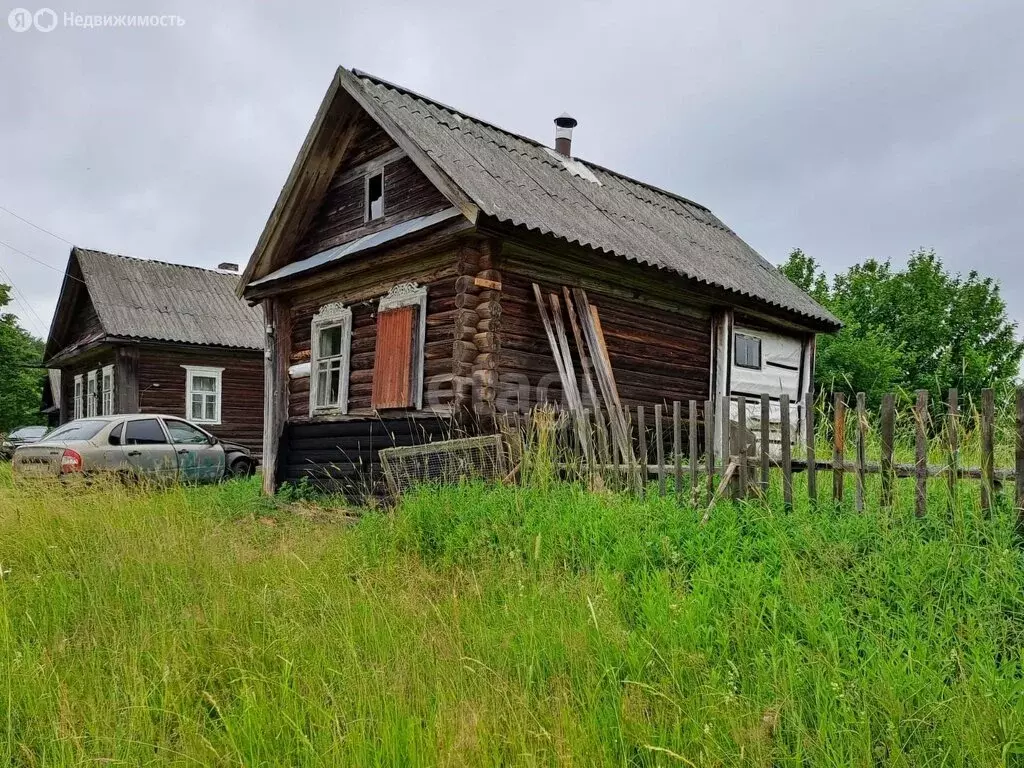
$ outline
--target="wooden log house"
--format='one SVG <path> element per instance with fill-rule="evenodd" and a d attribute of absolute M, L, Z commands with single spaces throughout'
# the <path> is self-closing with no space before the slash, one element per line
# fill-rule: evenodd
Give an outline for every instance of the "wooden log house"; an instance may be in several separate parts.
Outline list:
<path fill-rule="evenodd" d="M 494 416 L 561 399 L 561 384 L 531 286 L 537 282 L 548 296 L 566 286 L 584 288 L 597 310 L 623 405 L 659 404 L 729 395 L 747 395 L 753 408 L 762 391 L 801 404 L 812 383 L 815 333 L 837 330 L 839 322 L 775 269 L 702 205 L 571 156 L 572 117 L 558 117 L 555 149 L 508 132 L 421 95 L 362 72 L 339 67 L 239 284 L 241 295 L 263 308 L 267 338 L 265 433 L 266 490 L 304 477 L 334 488 L 372 473 L 379 448 L 436 439 L 453 420 L 469 432 L 493 429 Z"/>
<path fill-rule="evenodd" d="M 237 271 L 220 271 L 121 256 L 74 247 L 71 251 L 43 358 L 57 393 L 54 405 L 61 423 L 88 416 L 126 413 L 158 413 L 188 418 L 224 440 L 241 443 L 259 454 L 263 443 L 263 330 L 260 312 L 239 299 L 236 293 Z"/>

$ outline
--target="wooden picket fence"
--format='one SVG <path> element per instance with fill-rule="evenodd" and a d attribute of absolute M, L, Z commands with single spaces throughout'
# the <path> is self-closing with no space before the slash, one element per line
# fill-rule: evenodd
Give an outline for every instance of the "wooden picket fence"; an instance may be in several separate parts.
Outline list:
<path fill-rule="evenodd" d="M 672 402 L 670 415 L 665 405 L 653 407 L 653 429 L 648 429 L 646 408 L 626 409 L 616 416 L 586 409 L 581 414 L 568 413 L 567 432 L 587 472 L 622 477 L 626 485 L 643 494 L 656 477 L 658 494 L 668 496 L 670 478 L 680 502 L 707 505 L 705 521 L 718 501 L 726 499 L 740 500 L 767 494 L 772 471 L 781 472 L 783 504 L 793 506 L 793 473 L 805 472 L 808 499 L 813 505 L 822 501 L 819 473 L 831 473 L 831 501 L 838 503 L 845 499 L 848 476 L 852 478 L 855 510 L 863 512 L 867 503 L 866 477 L 873 474 L 881 476 L 878 502 L 884 508 L 893 507 L 896 478 L 915 479 L 915 513 L 923 517 L 928 509 L 928 479 L 946 477 L 950 498 L 957 498 L 958 485 L 963 479 L 979 481 L 980 507 L 987 512 L 994 507 L 1000 485 L 1015 481 L 1014 499 L 1020 527 L 1024 531 L 1024 386 L 1015 391 L 1014 468 L 996 468 L 995 397 L 993 389 L 983 390 L 975 425 L 980 433 L 980 466 L 968 467 L 961 464 L 961 434 L 963 422 L 957 390 L 951 390 L 942 408 L 945 422 L 937 431 L 946 461 L 940 465 L 929 464 L 928 457 L 932 443 L 929 392 L 918 390 L 912 412 L 914 427 L 914 463 L 897 463 L 894 459 L 896 440 L 896 395 L 883 396 L 879 421 L 880 461 L 868 462 L 867 450 L 870 422 L 862 392 L 851 406 L 840 392 L 834 395 L 831 414 L 832 458 L 817 457 L 816 403 L 809 394 L 802 404 L 798 457 L 794 455 L 791 403 L 786 394 L 779 398 L 779 419 L 771 419 L 771 398 L 762 395 L 756 431 L 747 431 L 747 408 L 759 402 L 740 397 L 700 402 Z M 852 456 L 848 456 L 848 417 L 854 417 Z M 616 419 L 625 424 L 626 441 L 610 428 Z M 757 440 L 744 439 L 745 448 L 730 445 L 736 434 Z M 731 417 L 733 402 L 736 406 L 736 419 Z M 716 414 L 730 414 L 730 418 L 716 418 Z"/>

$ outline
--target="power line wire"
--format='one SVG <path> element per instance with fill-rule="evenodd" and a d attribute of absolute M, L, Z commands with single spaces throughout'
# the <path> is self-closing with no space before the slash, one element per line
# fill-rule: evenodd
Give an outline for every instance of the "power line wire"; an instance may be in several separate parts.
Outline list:
<path fill-rule="evenodd" d="M 12 289 L 12 296 L 16 302 L 20 303 L 23 310 L 27 310 L 26 317 L 31 314 L 38 323 L 38 327 L 42 329 L 42 336 L 45 338 L 48 334 L 48 328 L 27 298 L 18 288 L 9 274 L 0 266 L 0 275 L 5 281 L 9 283 Z"/>
<path fill-rule="evenodd" d="M 69 245 L 74 246 L 74 243 L 59 235 L 31 221 L 9 209 L 1 205 L 0 204 L 0 209 L 11 216 L 48 235 Z"/>
<path fill-rule="evenodd" d="M 0 240 L 0 245 L 33 261 L 58 273 L 65 274 L 65 270 L 54 266 L 15 247 L 4 241 Z M 85 281 L 68 274 L 69 278 L 85 284 Z"/>

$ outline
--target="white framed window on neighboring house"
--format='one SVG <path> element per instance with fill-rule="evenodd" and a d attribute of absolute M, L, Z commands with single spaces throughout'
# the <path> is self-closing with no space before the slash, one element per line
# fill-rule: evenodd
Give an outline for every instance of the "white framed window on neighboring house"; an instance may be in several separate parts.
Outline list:
<path fill-rule="evenodd" d="M 394 286 L 380 301 L 378 307 L 376 348 L 375 352 L 371 402 L 374 409 L 379 410 L 411 408 L 422 409 L 427 295 L 427 287 L 414 283 L 402 283 Z"/>
<path fill-rule="evenodd" d="M 333 412 L 347 413 L 352 323 L 352 310 L 339 302 L 323 306 L 314 316 L 311 325 L 310 375 L 310 414 Z"/>
<path fill-rule="evenodd" d="M 186 412 L 189 420 L 202 424 L 220 425 L 221 421 L 222 387 L 222 376 L 224 368 L 182 365 L 186 373 Z"/>
<path fill-rule="evenodd" d="M 98 394 L 97 390 L 98 384 L 98 371 L 92 370 L 87 372 L 86 411 L 87 416 L 92 417 L 97 415 L 98 399 Z"/>
<path fill-rule="evenodd" d="M 84 414 L 84 409 L 83 405 L 84 399 L 84 383 L 82 374 L 77 374 L 74 378 L 73 409 L 73 419 L 77 420 L 83 418 Z"/>
<path fill-rule="evenodd" d="M 101 375 L 101 408 L 100 413 L 103 415 L 112 415 L 115 413 L 114 372 L 114 365 L 109 365 L 102 368 Z"/>

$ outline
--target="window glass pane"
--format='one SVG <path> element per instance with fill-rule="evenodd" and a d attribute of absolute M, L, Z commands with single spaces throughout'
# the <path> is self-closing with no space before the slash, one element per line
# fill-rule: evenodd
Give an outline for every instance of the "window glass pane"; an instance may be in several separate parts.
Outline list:
<path fill-rule="evenodd" d="M 126 422 L 124 445 L 143 445 L 166 444 L 166 439 L 162 429 L 157 419 L 143 419 Z"/>
<path fill-rule="evenodd" d="M 172 442 L 176 444 L 204 444 L 208 443 L 207 435 L 186 422 L 167 419 L 165 424 L 170 435 Z"/>
<path fill-rule="evenodd" d="M 340 394 L 341 378 L 340 369 L 335 368 L 329 372 L 330 382 L 329 386 L 330 396 L 330 401 L 333 405 L 340 401 Z"/>
<path fill-rule="evenodd" d="M 319 358 L 326 358 L 340 355 L 342 348 L 342 330 L 341 326 L 333 326 L 335 327 L 325 328 L 320 331 L 319 348 Z"/>
<path fill-rule="evenodd" d="M 71 440 L 88 440 L 95 436 L 109 422 L 97 420 L 79 420 L 58 428 L 45 437 L 47 441 L 60 440 L 60 441 Z"/>
<path fill-rule="evenodd" d="M 112 430 L 108 438 L 108 442 L 112 445 L 121 445 L 121 441 L 124 428 L 124 423 L 121 423 Z"/>
<path fill-rule="evenodd" d="M 190 418 L 197 420 L 201 420 L 203 417 L 203 395 L 199 393 L 192 394 L 191 403 Z"/>
<path fill-rule="evenodd" d="M 204 416 L 205 420 L 212 421 L 216 420 L 216 397 L 212 395 L 207 395 L 205 398 L 205 411 Z"/>
<path fill-rule="evenodd" d="M 192 390 L 198 392 L 216 392 L 217 381 L 216 377 L 200 375 L 193 375 L 192 380 Z"/>

